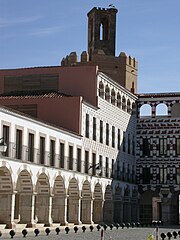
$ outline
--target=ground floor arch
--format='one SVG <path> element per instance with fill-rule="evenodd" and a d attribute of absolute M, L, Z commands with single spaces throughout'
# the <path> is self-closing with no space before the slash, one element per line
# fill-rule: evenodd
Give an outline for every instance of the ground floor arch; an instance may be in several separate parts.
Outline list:
<path fill-rule="evenodd" d="M 12 179 L 10 170 L 6 167 L 0 167 L 0 224 L 7 224 L 5 225 L 9 228 L 13 227 L 14 223 L 14 211 L 15 193 L 13 187 Z"/>
<path fill-rule="evenodd" d="M 52 196 L 50 192 L 50 186 L 48 177 L 45 173 L 41 173 L 38 178 L 37 180 L 36 187 L 36 195 L 35 206 L 36 204 L 35 211 L 35 217 L 37 222 L 39 223 L 43 223 L 47 226 L 51 225 L 52 223 L 51 215 L 52 203 Z"/>
<path fill-rule="evenodd" d="M 106 223 L 112 223 L 113 221 L 113 200 L 112 189 L 110 185 L 109 184 L 106 188 L 104 198 L 103 213 L 103 221 Z"/>
<path fill-rule="evenodd" d="M 57 176 L 55 180 L 53 190 L 52 207 L 52 221 L 55 223 L 59 223 L 62 225 L 66 225 L 67 221 L 67 199 L 65 187 L 64 180 L 62 177 L 63 176 Z"/>
<path fill-rule="evenodd" d="M 90 223 L 94 222 L 92 220 L 92 210 L 93 212 L 92 206 L 93 208 L 92 203 L 93 203 L 91 190 L 89 181 L 87 179 L 83 184 L 82 188 L 82 192 L 81 207 L 81 219 L 82 223 L 92 224 Z"/>
<path fill-rule="evenodd" d="M 93 222 L 96 223 L 102 223 L 103 221 L 103 197 L 102 188 L 100 184 L 98 182 L 95 186 L 94 190 L 94 194 L 93 209 Z"/>
<path fill-rule="evenodd" d="M 72 178 L 69 183 L 68 194 L 68 200 L 67 217 L 69 223 L 79 224 L 81 223 L 80 218 L 80 205 L 81 201 L 79 189 L 77 180 L 75 179 L 77 178 Z"/>
<path fill-rule="evenodd" d="M 122 203 L 122 190 L 118 185 L 115 189 L 114 200 L 114 222 L 117 223 L 121 223 L 122 221 L 122 212 L 123 208 Z"/>
<path fill-rule="evenodd" d="M 18 177 L 16 187 L 15 203 L 15 207 L 14 216 L 16 220 L 20 222 L 18 223 L 26 224 L 28 228 L 29 227 L 34 226 L 34 213 L 35 197 L 33 194 L 33 186 L 31 177 L 30 173 L 26 170 L 22 170 L 19 174 Z"/>
<path fill-rule="evenodd" d="M 141 194 L 140 201 L 140 221 L 144 223 L 150 223 L 154 220 L 162 220 L 161 209 L 161 199 L 158 192 L 150 190 L 147 190 Z"/>

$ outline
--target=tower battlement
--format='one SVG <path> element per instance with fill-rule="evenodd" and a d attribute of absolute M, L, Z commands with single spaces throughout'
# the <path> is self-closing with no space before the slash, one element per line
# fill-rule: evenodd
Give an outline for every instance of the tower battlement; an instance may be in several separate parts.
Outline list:
<path fill-rule="evenodd" d="M 80 56 L 80 59 L 78 59 L 78 55 L 76 51 L 72 52 L 61 60 L 61 66 L 67 66 L 78 65 L 84 63 L 91 63 L 91 61 L 89 59 L 89 55 L 87 51 L 83 51 Z M 136 59 L 136 58 L 126 54 L 125 52 L 122 52 L 118 55 L 120 56 L 111 56 L 111 61 L 118 62 L 116 63 L 120 62 L 127 66 L 128 66 L 137 71 L 138 69 L 138 63 Z M 103 58 L 103 55 L 106 59 L 107 57 L 103 51 L 104 50 L 99 50 L 94 54 L 93 59 L 98 57 Z M 118 66 L 114 67 L 117 68 L 118 68 Z"/>
<path fill-rule="evenodd" d="M 87 16 L 89 16 L 93 11 L 97 11 L 106 13 L 109 12 L 114 13 L 112 12 L 117 13 L 118 11 L 119 10 L 114 7 L 104 8 L 99 7 L 95 7 L 93 8 L 88 12 Z"/>

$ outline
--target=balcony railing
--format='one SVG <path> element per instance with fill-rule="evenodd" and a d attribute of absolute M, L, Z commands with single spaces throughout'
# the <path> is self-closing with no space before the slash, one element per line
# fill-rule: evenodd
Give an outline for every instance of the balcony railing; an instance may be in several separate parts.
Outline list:
<path fill-rule="evenodd" d="M 97 173 L 95 169 L 89 167 L 92 165 L 89 160 L 89 162 L 88 163 L 79 159 L 74 158 L 70 158 L 67 156 L 60 157 L 60 154 L 53 154 L 48 151 L 44 151 L 34 148 L 29 148 L 28 146 L 22 145 L 17 145 L 13 142 L 9 142 L 7 145 L 7 151 L 3 153 L 2 152 L 2 156 L 11 160 L 25 162 L 39 165 L 57 168 L 58 169 L 62 169 L 70 171 L 78 172 L 90 175 L 91 176 L 97 176 L 109 178 L 112 178 L 112 171 L 110 168 L 106 169 L 105 167 L 101 167 L 101 171 L 99 175 Z"/>

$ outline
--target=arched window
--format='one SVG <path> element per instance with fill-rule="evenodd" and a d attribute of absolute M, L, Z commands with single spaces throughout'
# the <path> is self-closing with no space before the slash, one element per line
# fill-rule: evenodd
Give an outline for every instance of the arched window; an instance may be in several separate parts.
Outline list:
<path fill-rule="evenodd" d="M 115 93 L 114 89 L 112 89 L 111 94 L 111 102 L 114 106 L 116 101 L 115 97 Z"/>
<path fill-rule="evenodd" d="M 125 112 L 127 107 L 126 104 L 126 100 L 124 96 L 123 95 L 122 102 L 122 108 Z"/>
<path fill-rule="evenodd" d="M 129 98 L 127 101 L 127 112 L 130 113 L 131 113 L 132 108 L 131 110 L 131 104 Z"/>
<path fill-rule="evenodd" d="M 132 114 L 135 115 L 136 115 L 136 104 L 134 103 L 132 103 Z"/>
<path fill-rule="evenodd" d="M 140 117 L 147 116 L 151 116 L 151 106 L 149 104 L 145 104 L 141 106 L 140 109 Z"/>
<path fill-rule="evenodd" d="M 104 86 L 102 82 L 100 82 L 99 85 L 99 96 L 102 98 L 104 98 Z"/>
<path fill-rule="evenodd" d="M 109 103 L 110 99 L 110 90 L 108 86 L 109 85 L 106 85 L 105 92 L 105 101 L 106 99 Z"/>
<path fill-rule="evenodd" d="M 118 92 L 117 97 L 117 107 L 121 108 L 121 96 Z"/>
<path fill-rule="evenodd" d="M 105 18 L 103 19 L 102 20 L 102 21 L 100 25 L 99 32 L 99 39 L 100 41 L 107 40 L 108 40 L 109 35 L 108 30 L 108 20 L 109 19 Z"/>
<path fill-rule="evenodd" d="M 167 116 L 168 114 L 168 109 L 166 104 L 162 103 L 161 103 L 157 105 L 156 108 L 156 116 Z"/>

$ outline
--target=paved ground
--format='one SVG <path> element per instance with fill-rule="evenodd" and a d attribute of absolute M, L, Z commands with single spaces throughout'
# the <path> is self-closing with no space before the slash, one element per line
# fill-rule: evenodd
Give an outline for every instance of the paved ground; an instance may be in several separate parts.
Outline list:
<path fill-rule="evenodd" d="M 51 233 L 47 237 L 43 228 L 40 229 L 40 233 L 38 237 L 35 237 L 33 230 L 27 230 L 29 231 L 27 236 L 26 239 L 31 240 L 35 239 L 40 240 L 48 239 L 51 240 L 61 239 L 62 240 L 101 240 L 101 232 L 96 230 L 98 229 L 94 229 L 92 233 L 91 231 L 90 233 L 89 226 L 87 226 L 87 230 L 83 234 L 81 227 L 79 227 L 78 233 L 74 233 L 72 226 L 70 231 L 67 235 L 64 230 L 65 227 L 60 227 L 61 231 L 57 236 L 54 228 L 51 228 Z M 107 229 L 104 233 L 104 240 L 135 240 L 147 240 L 149 235 L 152 234 L 155 229 L 152 227 L 150 228 L 131 228 L 127 229 L 127 228 L 123 229 L 119 228 L 118 230 L 114 228 L 113 230 Z M 180 226 L 174 226 L 170 227 L 160 227 L 159 231 L 160 233 L 164 232 L 165 233 L 169 232 L 178 231 L 180 230 Z M 5 230 L 5 231 L 1 230 L 3 234 L 0 238 L 1 239 L 10 239 L 9 231 Z M 16 234 L 13 239 L 19 239 L 17 240 L 24 239 L 22 235 L 20 230 L 16 230 Z M 167 236 L 166 239 L 168 239 Z"/>

